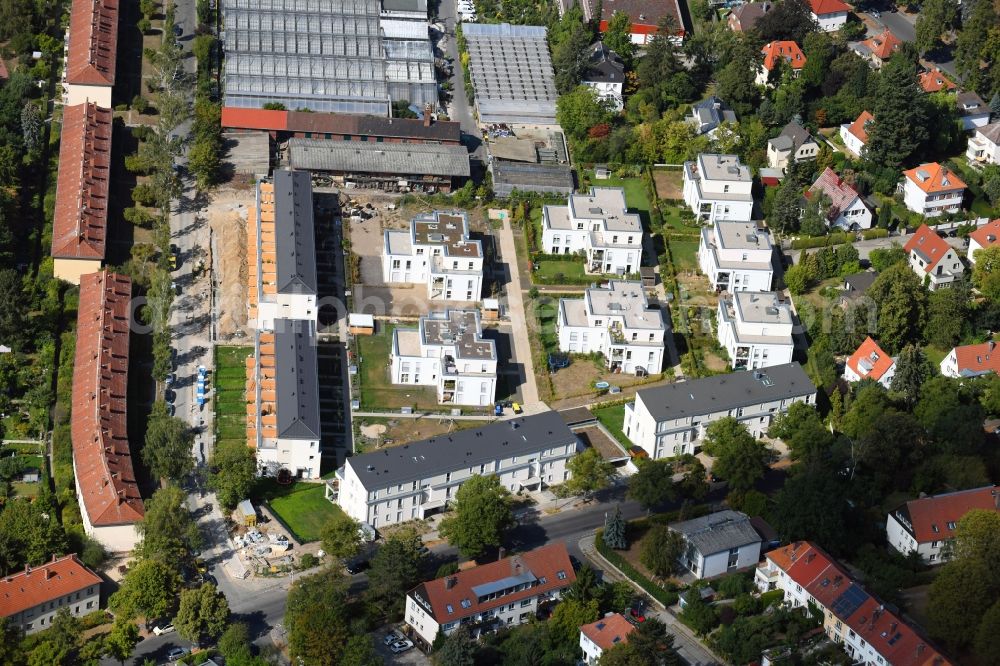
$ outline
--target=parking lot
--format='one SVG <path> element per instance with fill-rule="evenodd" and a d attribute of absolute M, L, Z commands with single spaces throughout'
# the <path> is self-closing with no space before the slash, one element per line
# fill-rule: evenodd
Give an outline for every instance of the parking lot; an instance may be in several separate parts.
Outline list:
<path fill-rule="evenodd" d="M 385 627 L 374 635 L 374 642 L 378 653 L 382 658 L 384 663 L 389 664 L 401 664 L 426 666 L 431 663 L 428 657 L 415 647 L 410 648 L 404 652 L 400 653 L 393 653 L 389 646 L 385 644 L 385 638 L 390 631 L 390 627 Z M 402 635 L 399 630 L 395 629 L 396 633 Z"/>

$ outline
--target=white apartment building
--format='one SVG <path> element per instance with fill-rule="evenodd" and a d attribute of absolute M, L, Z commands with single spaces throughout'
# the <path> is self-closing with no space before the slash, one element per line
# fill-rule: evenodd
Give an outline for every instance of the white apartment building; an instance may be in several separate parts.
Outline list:
<path fill-rule="evenodd" d="M 951 245 L 926 224 L 922 224 L 904 247 L 911 269 L 923 280 L 928 280 L 928 289 L 933 290 L 949 286 L 964 275 L 964 265 Z"/>
<path fill-rule="evenodd" d="M 599 352 L 604 355 L 607 368 L 625 373 L 642 375 L 659 373 L 663 366 L 665 337 L 669 329 L 660 309 L 650 308 L 640 282 L 611 281 L 609 288 L 588 288 L 582 299 L 560 299 L 557 324 L 560 350 L 569 353 L 584 353 Z"/>
<path fill-rule="evenodd" d="M 36 567 L 28 567 L 0 578 L 0 616 L 7 619 L 11 627 L 30 634 L 50 628 L 57 613 L 66 607 L 72 616 L 79 618 L 94 612 L 100 608 L 102 578 L 84 565 L 74 553 L 60 558 L 54 557 L 48 562 Z"/>
<path fill-rule="evenodd" d="M 935 217 L 947 213 L 955 213 L 961 210 L 966 187 L 965 183 L 947 168 L 936 162 L 923 164 L 918 167 L 903 172 L 904 178 L 899 187 L 903 193 L 905 206 L 910 210 L 928 217 Z"/>
<path fill-rule="evenodd" d="M 966 153 L 967 160 L 972 164 L 993 165 L 1000 164 L 1000 120 L 976 129 L 973 135 L 969 138 Z"/>
<path fill-rule="evenodd" d="M 670 524 L 669 529 L 683 536 L 685 547 L 680 558 L 680 564 L 697 579 L 712 578 L 756 566 L 759 561 L 762 539 L 752 525 L 748 516 L 742 513 L 727 509 L 689 520 Z"/>
<path fill-rule="evenodd" d="M 729 354 L 731 365 L 734 369 L 755 369 L 791 362 L 793 351 L 792 328 L 793 324 L 790 304 L 780 301 L 778 292 L 737 292 L 720 296 L 717 314 L 717 338 L 720 344 Z"/>
<path fill-rule="evenodd" d="M 482 295 L 483 277 L 483 249 L 480 241 L 470 239 L 467 216 L 463 213 L 447 213 L 436 211 L 430 214 L 421 215 L 411 220 L 409 231 L 389 230 L 384 233 L 383 278 L 387 283 L 426 284 L 428 299 L 432 301 L 479 301 Z"/>
<path fill-rule="evenodd" d="M 580 443 L 557 412 L 548 412 L 496 422 L 480 428 L 462 430 L 420 441 L 347 458 L 345 465 L 336 471 L 335 489 L 331 497 L 350 517 L 375 528 L 428 517 L 445 509 L 463 482 L 476 475 L 497 475 L 502 485 L 513 492 L 522 490 L 536 491 L 568 480 L 571 476 L 565 462 L 577 453 Z"/>
<path fill-rule="evenodd" d="M 248 240 L 253 246 L 249 255 L 256 258 L 256 279 L 250 280 L 257 293 L 251 295 L 248 306 L 252 315 L 256 312 L 257 327 L 261 330 L 273 330 L 275 320 L 280 318 L 317 321 L 317 281 L 314 219 L 311 177 L 309 172 L 281 169 L 274 172 L 273 182 L 258 181 L 256 192 L 256 228 L 249 231 Z"/>
<path fill-rule="evenodd" d="M 476 638 L 504 627 L 516 626 L 536 619 L 542 606 L 558 601 L 566 589 L 575 582 L 576 576 L 564 542 L 555 542 L 537 549 L 463 570 L 448 576 L 420 584 L 406 594 L 405 621 L 413 629 L 424 646 L 431 646 L 439 634 L 449 635 L 462 626 L 467 627 L 472 637 Z"/>
<path fill-rule="evenodd" d="M 817 390 L 798 363 L 790 363 L 752 372 L 737 372 L 639 390 L 633 403 L 626 403 L 622 431 L 634 443 L 655 459 L 698 453 L 708 425 L 724 417 L 734 417 L 757 438 L 766 433 L 776 415 L 787 412 L 790 405 L 797 402 L 815 404 Z"/>
<path fill-rule="evenodd" d="M 641 264 L 643 232 L 639 215 L 628 213 L 623 188 L 592 187 L 587 195 L 570 194 L 567 206 L 548 205 L 543 208 L 542 225 L 542 244 L 545 254 L 582 254 L 585 258 L 585 272 L 596 274 L 615 273 L 622 275 L 637 273 Z"/>
<path fill-rule="evenodd" d="M 583 654 L 583 661 L 588 666 L 596 666 L 604 652 L 618 645 L 627 643 L 629 635 L 636 629 L 635 625 L 619 613 L 608 613 L 602 618 L 580 627 L 580 647 Z"/>
<path fill-rule="evenodd" d="M 717 291 L 767 291 L 772 288 L 773 274 L 773 249 L 768 229 L 759 229 L 754 222 L 716 220 L 711 227 L 702 228 L 698 255 L 700 269 L 708 278 L 712 287 Z"/>
<path fill-rule="evenodd" d="M 418 328 L 398 328 L 394 330 L 390 357 L 392 384 L 436 386 L 438 401 L 443 404 L 484 406 L 493 406 L 497 380 L 497 355 L 494 341 L 483 339 L 479 311 L 449 310 L 444 312 L 433 312 L 420 318 Z"/>
<path fill-rule="evenodd" d="M 752 177 L 749 168 L 741 164 L 738 155 L 700 154 L 695 162 L 684 162 L 683 183 L 683 196 L 686 203 L 700 220 L 712 222 L 720 220 L 751 221 L 753 212 Z"/>
<path fill-rule="evenodd" d="M 887 515 L 886 532 L 889 545 L 905 557 L 916 550 L 925 564 L 939 564 L 950 559 L 950 544 L 954 538 L 958 522 L 968 513 L 973 510 L 1000 511 L 1000 488 L 992 485 L 984 487 L 930 496 L 924 496 L 904 503 Z"/>

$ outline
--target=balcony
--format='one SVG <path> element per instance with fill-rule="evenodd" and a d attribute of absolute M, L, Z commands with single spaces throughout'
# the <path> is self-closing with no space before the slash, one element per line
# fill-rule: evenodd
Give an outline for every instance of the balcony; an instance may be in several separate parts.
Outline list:
<path fill-rule="evenodd" d="M 615 323 L 608 327 L 608 331 L 609 337 L 613 344 L 623 344 L 625 341 L 625 337 L 620 325 L 621 324 Z"/>

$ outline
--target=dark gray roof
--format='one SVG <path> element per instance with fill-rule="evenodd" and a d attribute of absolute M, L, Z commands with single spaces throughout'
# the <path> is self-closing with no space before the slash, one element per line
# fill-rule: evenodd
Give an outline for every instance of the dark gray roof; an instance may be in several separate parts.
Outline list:
<path fill-rule="evenodd" d="M 741 371 L 641 390 L 636 392 L 657 422 L 701 414 L 721 412 L 752 404 L 816 394 L 816 388 L 798 363 L 794 362 L 753 371 Z"/>
<path fill-rule="evenodd" d="M 501 196 L 507 195 L 514 189 L 525 191 L 546 192 L 569 194 L 574 191 L 574 181 L 572 171 L 568 165 L 556 164 L 535 164 L 514 162 L 498 159 L 493 159 L 490 167 L 493 178 L 494 190 Z"/>
<path fill-rule="evenodd" d="M 317 294 L 317 282 L 312 191 L 310 173 L 302 171 L 277 170 L 274 174 L 276 277 L 278 294 Z"/>
<path fill-rule="evenodd" d="M 702 133 L 709 132 L 715 129 L 723 122 L 735 122 L 737 118 L 735 113 L 719 98 L 715 96 L 710 96 L 704 100 L 692 104 L 692 114 L 699 128 Z"/>
<path fill-rule="evenodd" d="M 778 136 L 772 139 L 771 142 L 777 149 L 786 150 L 797 151 L 802 145 L 811 140 L 810 132 L 793 120 L 786 124 Z"/>
<path fill-rule="evenodd" d="M 534 415 L 496 422 L 481 428 L 463 430 L 440 436 L 349 458 L 347 462 L 354 470 L 366 489 L 371 490 L 424 479 L 452 471 L 476 467 L 496 459 L 536 452 L 545 448 L 576 443 L 577 439 L 558 412 L 549 411 Z"/>
<path fill-rule="evenodd" d="M 382 11 L 413 12 L 427 12 L 427 0 L 382 0 Z"/>
<path fill-rule="evenodd" d="M 438 176 L 467 177 L 471 174 L 467 148 L 460 145 L 377 143 L 357 141 L 331 141 L 293 138 L 288 141 L 289 163 L 294 168 L 322 171 L 335 171 L 407 175 L 422 174 Z"/>
<path fill-rule="evenodd" d="M 732 13 L 736 18 L 739 23 L 742 30 L 747 31 L 753 28 L 758 20 L 763 17 L 770 8 L 770 3 L 766 2 L 750 2 L 739 6 L 732 10 Z"/>
<path fill-rule="evenodd" d="M 589 47 L 589 55 L 587 67 L 584 77 L 584 81 L 599 83 L 624 83 L 624 64 L 620 57 L 613 51 L 606 47 L 603 41 L 597 41 Z"/>
<path fill-rule="evenodd" d="M 867 271 L 854 274 L 845 277 L 845 296 L 852 298 L 857 297 L 865 293 L 871 286 L 880 273 L 874 271 Z"/>
<path fill-rule="evenodd" d="M 313 321 L 305 320 L 278 319 L 274 320 L 275 379 L 277 432 L 279 438 L 300 439 L 320 439 L 320 417 L 318 387 L 317 339 Z"/>
<path fill-rule="evenodd" d="M 750 519 L 747 515 L 731 510 L 725 510 L 683 522 L 671 524 L 670 529 L 678 532 L 705 557 L 712 554 L 751 544 L 760 542 L 761 538 L 751 524 Z"/>

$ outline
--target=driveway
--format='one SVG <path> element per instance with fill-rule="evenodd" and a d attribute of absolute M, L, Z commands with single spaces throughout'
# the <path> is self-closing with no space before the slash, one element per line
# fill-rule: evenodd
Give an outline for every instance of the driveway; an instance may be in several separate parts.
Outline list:
<path fill-rule="evenodd" d="M 441 41 L 442 49 L 453 64 L 453 73 L 450 80 L 453 86 L 452 99 L 448 107 L 449 119 L 460 122 L 463 133 L 469 135 L 462 139 L 471 150 L 473 159 L 484 161 L 485 153 L 479 128 L 475 121 L 472 108 L 469 104 L 465 93 L 464 72 L 460 62 L 455 35 L 457 20 L 456 0 L 441 0 L 438 9 L 438 22 L 446 28 Z"/>
<path fill-rule="evenodd" d="M 512 327 L 513 347 L 515 357 L 520 360 L 520 366 L 523 370 L 524 376 L 520 389 L 520 393 L 526 408 L 531 408 L 539 405 L 539 398 L 533 365 L 533 360 L 527 328 L 526 314 L 520 277 L 517 267 L 517 258 L 513 233 L 508 219 L 504 219 L 502 229 L 497 232 L 499 249 L 501 254 L 498 270 L 507 272 L 502 278 L 507 309 Z"/>

